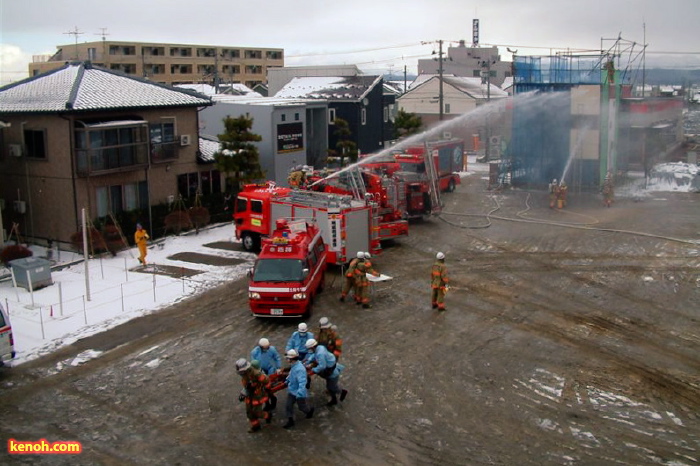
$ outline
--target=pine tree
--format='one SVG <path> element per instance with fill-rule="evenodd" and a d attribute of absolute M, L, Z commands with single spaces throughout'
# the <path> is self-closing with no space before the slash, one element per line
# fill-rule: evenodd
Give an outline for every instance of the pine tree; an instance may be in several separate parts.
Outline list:
<path fill-rule="evenodd" d="M 407 112 L 402 109 L 398 111 L 394 123 L 395 136 L 397 139 L 406 137 L 419 133 L 423 125 L 422 118 L 416 114 Z"/>
<path fill-rule="evenodd" d="M 339 118 L 334 119 L 335 128 L 334 135 L 337 137 L 336 148 L 335 150 L 329 150 L 329 155 L 340 158 L 340 167 L 344 166 L 346 157 L 348 158 L 351 163 L 357 162 L 358 157 L 357 144 L 350 139 L 351 133 L 348 122 L 346 120 Z"/>
<path fill-rule="evenodd" d="M 235 193 L 239 192 L 243 183 L 247 183 L 262 179 L 266 176 L 259 163 L 259 152 L 257 147 L 254 143 L 262 140 L 261 136 L 251 132 L 254 119 L 243 116 L 237 118 L 227 117 L 223 119 L 225 129 L 225 133 L 218 135 L 221 149 L 214 154 L 217 169 L 225 174 L 227 186 L 232 188 Z"/>

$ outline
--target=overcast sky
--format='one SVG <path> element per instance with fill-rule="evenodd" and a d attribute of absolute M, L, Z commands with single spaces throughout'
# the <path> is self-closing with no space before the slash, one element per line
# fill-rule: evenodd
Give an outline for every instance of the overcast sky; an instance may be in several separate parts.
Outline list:
<path fill-rule="evenodd" d="M 58 45 L 75 43 L 75 35 L 66 34 L 77 29 L 79 42 L 99 41 L 105 31 L 107 40 L 284 48 L 286 65 L 329 64 L 356 64 L 367 73 L 378 74 L 388 70 L 415 73 L 418 59 L 428 57 L 436 46 L 430 43 L 443 39 L 448 46 L 462 39 L 472 45 L 472 19 L 480 19 L 480 45 L 499 45 L 502 59 L 511 60 L 506 47 L 517 49 L 519 55 L 547 55 L 558 50 L 575 49 L 597 50 L 601 48 L 601 39 L 615 39 L 620 35 L 626 41 L 642 44 L 646 35 L 648 67 L 672 62 L 684 67 L 700 68 L 700 0 L 401 0 L 357 0 L 342 2 L 314 0 L 268 0 L 260 2 L 233 0 L 118 0 L 0 0 L 0 84 L 26 77 L 28 64 L 34 55 L 53 53 Z M 612 47 L 615 41 L 602 41 L 603 49 Z M 632 49 L 633 56 L 641 51 L 641 44 Z M 622 47 L 629 53 L 629 43 Z"/>

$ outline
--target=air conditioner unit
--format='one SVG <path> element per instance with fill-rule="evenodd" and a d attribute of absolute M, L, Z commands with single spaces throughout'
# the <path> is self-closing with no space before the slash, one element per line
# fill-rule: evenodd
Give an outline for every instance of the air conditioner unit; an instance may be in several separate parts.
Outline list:
<path fill-rule="evenodd" d="M 9 144 L 9 155 L 15 157 L 21 157 L 22 155 L 22 145 L 20 144 Z"/>
<path fill-rule="evenodd" d="M 442 136 L 443 138 L 443 139 L 447 140 L 452 139 L 452 135 L 451 132 L 445 131 Z"/>
<path fill-rule="evenodd" d="M 490 140 L 491 144 L 500 144 L 500 136 L 491 136 Z"/>
<path fill-rule="evenodd" d="M 13 200 L 14 209 L 16 213 L 22 214 L 26 213 L 26 202 L 24 201 L 15 200 L 14 202 Z"/>
<path fill-rule="evenodd" d="M 191 144 L 191 139 L 190 135 L 185 134 L 180 136 L 180 145 L 183 146 L 187 146 Z"/>

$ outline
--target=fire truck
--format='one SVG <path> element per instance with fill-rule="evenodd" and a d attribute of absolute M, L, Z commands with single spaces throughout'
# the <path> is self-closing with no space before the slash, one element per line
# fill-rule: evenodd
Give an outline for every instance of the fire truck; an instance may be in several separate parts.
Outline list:
<path fill-rule="evenodd" d="M 399 153 L 394 153 L 394 159 L 400 166 L 399 171 L 418 174 L 425 174 L 432 168 L 426 165 L 426 152 L 432 155 L 434 167 L 437 177 L 440 192 L 451 192 L 455 190 L 456 185 L 462 182 L 457 172 L 465 170 L 464 147 L 464 141 L 460 139 L 448 139 L 450 140 L 429 141 L 425 144 L 408 146 Z"/>
<path fill-rule="evenodd" d="M 269 182 L 261 185 L 246 185 L 237 197 L 234 218 L 236 238 L 241 239 L 244 249 L 257 252 L 262 238 L 270 236 L 278 219 L 297 220 L 314 220 L 318 226 L 326 246 L 327 262 L 334 264 L 345 264 L 360 251 L 376 254 L 380 252 L 382 239 L 392 238 L 408 234 L 408 223 L 404 220 L 382 222 L 380 205 L 372 196 L 359 200 L 350 195 L 280 187 Z"/>
<path fill-rule="evenodd" d="M 304 220 L 290 221 L 279 218 L 271 235 L 262 239 L 262 247 L 253 269 L 249 274 L 249 285 L 248 289 L 250 310 L 254 316 L 275 317 L 288 317 L 309 316 L 316 295 L 322 291 L 325 285 L 326 257 L 326 247 L 319 228 L 315 223 Z"/>

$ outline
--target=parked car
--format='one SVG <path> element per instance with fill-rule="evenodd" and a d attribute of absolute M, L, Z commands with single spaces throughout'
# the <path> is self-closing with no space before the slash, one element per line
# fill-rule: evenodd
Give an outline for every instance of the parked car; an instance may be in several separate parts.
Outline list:
<path fill-rule="evenodd" d="M 13 337 L 9 317 L 0 303 L 0 366 L 9 363 L 15 356 Z"/>

